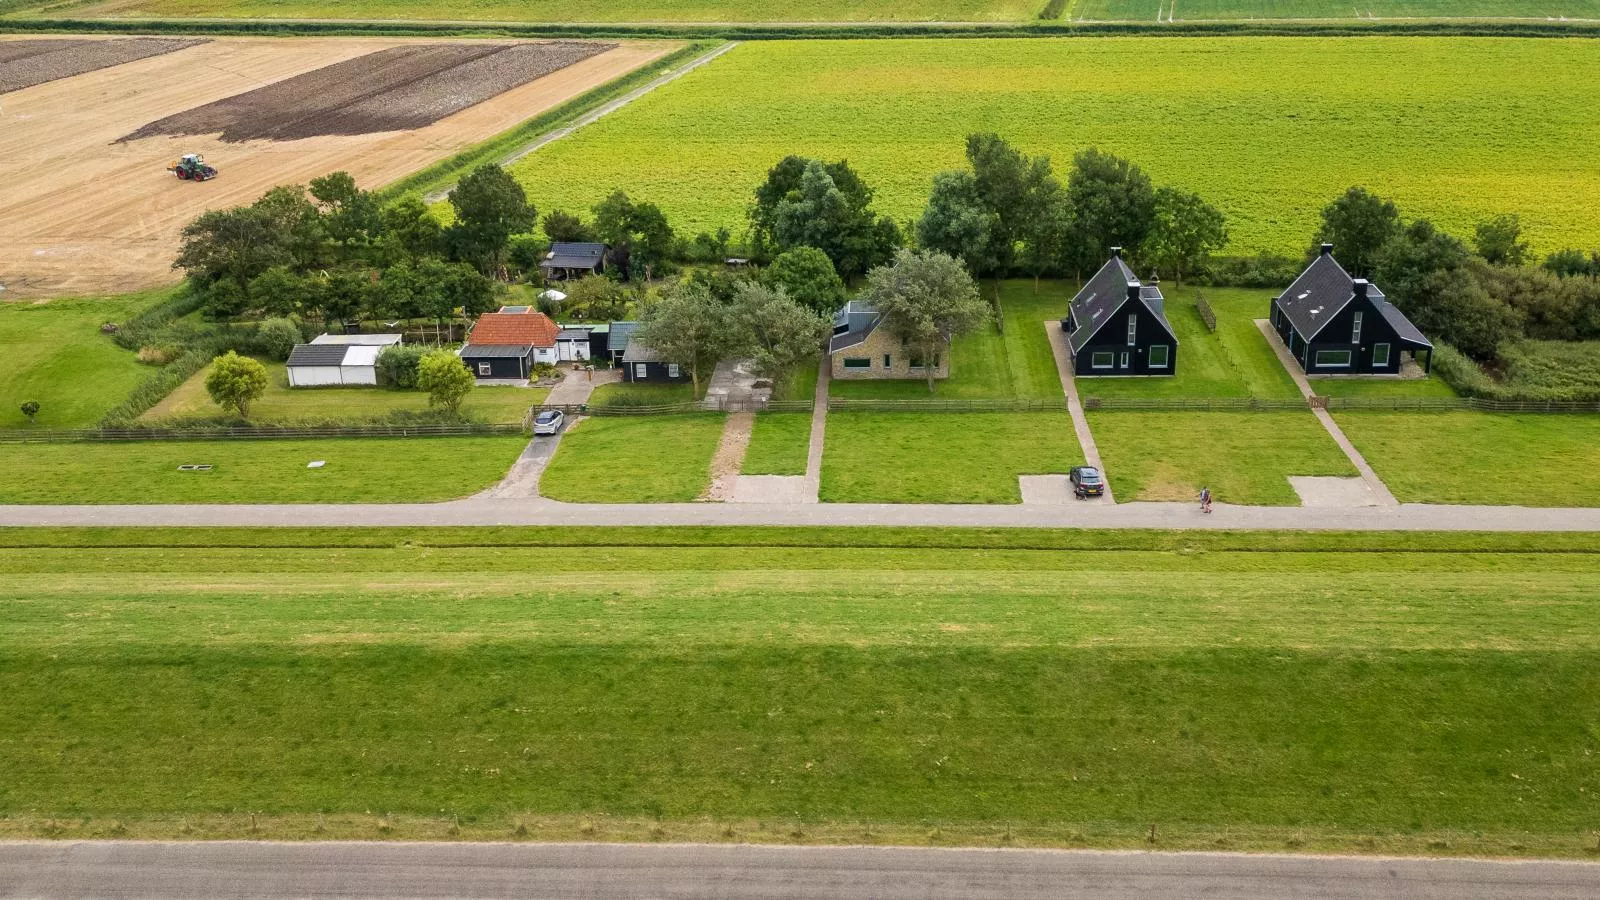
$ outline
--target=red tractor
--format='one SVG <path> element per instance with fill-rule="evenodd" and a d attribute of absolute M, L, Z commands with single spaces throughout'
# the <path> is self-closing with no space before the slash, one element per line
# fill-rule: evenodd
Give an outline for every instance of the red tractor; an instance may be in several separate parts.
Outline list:
<path fill-rule="evenodd" d="M 214 167 L 205 164 L 202 157 L 198 154 L 187 154 L 169 166 L 167 170 L 174 173 L 178 179 L 183 180 L 203 181 L 216 177 L 218 173 Z"/>

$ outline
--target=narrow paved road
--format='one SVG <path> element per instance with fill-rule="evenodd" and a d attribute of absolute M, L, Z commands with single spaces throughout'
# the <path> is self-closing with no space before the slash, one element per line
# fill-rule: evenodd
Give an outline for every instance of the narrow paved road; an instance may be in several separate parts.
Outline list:
<path fill-rule="evenodd" d="M 160 897 L 173 898 L 342 896 L 580 898 L 808 898 L 894 900 L 901 898 L 968 900 L 1091 897 L 1100 900 L 1211 897 L 1233 900 L 1279 900 L 1283 898 L 1447 900 L 1589 900 L 1600 895 L 1600 865 L 1582 863 L 1200 854 L 691 845 L 522 844 L 29 842 L 0 845 L 0 897 Z"/>

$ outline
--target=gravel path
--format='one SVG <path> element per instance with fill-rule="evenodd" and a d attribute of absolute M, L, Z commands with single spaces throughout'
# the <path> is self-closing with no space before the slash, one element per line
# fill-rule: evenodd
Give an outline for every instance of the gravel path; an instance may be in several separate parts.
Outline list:
<path fill-rule="evenodd" d="M 48 39 L 34 40 L 0 41 L 0 94 L 9 92 L 149 57 L 161 55 L 208 42 L 203 39 L 134 38 L 117 40 Z"/>

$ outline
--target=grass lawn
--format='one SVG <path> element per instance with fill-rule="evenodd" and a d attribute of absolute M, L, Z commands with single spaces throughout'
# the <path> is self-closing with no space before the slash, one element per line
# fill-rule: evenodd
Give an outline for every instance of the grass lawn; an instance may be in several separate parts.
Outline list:
<path fill-rule="evenodd" d="M 774 391 L 773 400 L 786 400 L 809 401 L 814 399 L 821 361 L 819 360 L 799 367 L 779 391 Z"/>
<path fill-rule="evenodd" d="M 588 404 L 592 406 L 640 406 L 663 405 L 692 402 L 697 399 L 692 383 L 668 384 L 613 382 L 595 387 Z M 707 380 L 701 383 L 701 397 L 709 380 L 709 374 Z"/>
<path fill-rule="evenodd" d="M 765 412 L 756 414 L 750 442 L 740 472 L 747 475 L 804 475 L 806 469 L 812 418 L 812 413 Z"/>
<path fill-rule="evenodd" d="M 266 362 L 270 381 L 265 395 L 251 406 L 251 420 L 261 423 L 292 423 L 314 421 L 358 421 L 380 418 L 395 411 L 427 411 L 429 398 L 423 391 L 375 387 L 290 388 L 283 362 Z M 478 386 L 468 396 L 461 408 L 463 415 L 479 421 L 495 424 L 521 423 L 530 407 L 542 402 L 549 389 L 499 386 Z M 203 384 L 211 369 L 208 365 L 140 418 L 146 422 L 189 417 L 216 418 L 227 414 L 210 399 Z"/>
<path fill-rule="evenodd" d="M 1260 413 L 1090 411 L 1089 421 L 1116 498 L 1122 502 L 1137 500 L 1194 500 L 1202 487 L 1209 486 L 1217 502 L 1251 505 L 1298 505 L 1299 501 L 1286 476 L 1357 476 L 1356 471 L 1309 410 Z"/>
<path fill-rule="evenodd" d="M 1060 400 L 1064 396 L 1043 322 L 1049 319 L 1060 320 L 1077 288 L 1076 282 L 1044 281 L 1036 294 L 1032 280 L 1002 281 L 1001 294 L 1006 326 L 1003 333 L 992 323 L 953 340 L 950 355 L 950 378 L 937 382 L 935 391 L 930 395 L 925 380 L 830 380 L 829 396 L 844 399 L 1027 399 Z M 995 290 L 992 281 L 979 285 L 986 298 Z"/>
<path fill-rule="evenodd" d="M 526 444 L 527 438 L 515 435 L 425 438 L 366 438 L 279 440 L 162 441 L 50 444 L 0 444 L 0 470 L 9 473 L 0 482 L 0 503 L 71 504 L 425 502 L 454 499 L 485 489 L 502 478 Z M 179 472 L 178 465 L 207 463 L 215 468 L 208 472 Z M 308 470 L 307 462 L 324 459 L 326 466 Z"/>
<path fill-rule="evenodd" d="M 1600 19 L 1600 4 L 1593 0 L 1554 0 L 1548 7 L 1524 0 L 1375 0 L 1358 8 L 1336 0 L 1186 0 L 1178 10 L 1179 21 L 1292 18 L 1299 19 L 1350 19 L 1359 10 L 1361 15 L 1383 18 L 1506 17 L 1543 19 L 1556 16 Z M 1073 7 L 1073 17 L 1094 20 L 1152 21 L 1162 0 L 1079 0 Z"/>
<path fill-rule="evenodd" d="M 139 363 L 135 353 L 120 348 L 98 330 L 103 323 L 119 321 L 170 296 L 172 288 L 106 298 L 57 299 L 42 303 L 0 302 L 0 417 L 0 428 L 24 427 L 28 424 L 18 407 L 31 399 L 42 404 L 34 427 L 62 429 L 91 427 L 155 369 Z"/>
<path fill-rule="evenodd" d="M 1349 410 L 1332 413 L 1339 425 L 1398 499 L 1407 502 L 1548 506 L 1600 506 L 1600 417 L 1584 414 L 1491 413 L 1471 411 L 1430 412 Z"/>
<path fill-rule="evenodd" d="M 686 502 L 695 500 L 710 487 L 710 463 L 721 437 L 726 416 L 720 412 L 685 415 L 622 417 L 591 417 L 570 428 L 541 479 L 540 493 L 550 498 L 572 502 Z"/>
<path fill-rule="evenodd" d="M 0 716 L 0 837 L 681 840 L 1141 847 L 1153 822 L 1162 848 L 1587 857 L 1600 798 L 1595 709 L 1600 697 L 1600 617 L 1595 614 L 1594 535 L 1210 534 L 837 529 L 547 529 L 12 530 L 1 532 Z"/>
<path fill-rule="evenodd" d="M 1377 377 L 1335 377 L 1323 376 L 1308 378 L 1312 388 L 1319 396 L 1345 398 L 1410 399 L 1417 398 L 1454 398 L 1458 394 L 1437 374 L 1421 379 L 1405 379 Z"/>
<path fill-rule="evenodd" d="M 911 412 L 835 412 L 828 414 L 819 499 L 825 502 L 892 503 L 1021 503 L 1018 474 L 1063 474 L 1084 461 L 1067 411 L 1034 412 L 933 413 Z"/>

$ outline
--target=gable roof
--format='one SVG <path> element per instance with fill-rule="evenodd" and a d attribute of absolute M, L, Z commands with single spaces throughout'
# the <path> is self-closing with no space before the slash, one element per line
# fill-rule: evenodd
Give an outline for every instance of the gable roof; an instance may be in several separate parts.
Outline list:
<path fill-rule="evenodd" d="M 294 346 L 286 363 L 287 367 L 335 367 L 342 364 L 349 346 L 339 344 L 299 344 Z"/>
<path fill-rule="evenodd" d="M 872 333 L 881 321 L 881 317 L 873 307 L 859 300 L 850 300 L 835 313 L 833 321 L 833 331 L 830 337 L 829 354 L 836 353 L 864 342 Z"/>
<path fill-rule="evenodd" d="M 464 359 L 522 358 L 528 356 L 532 349 L 532 345 L 482 345 L 469 343 L 457 350 L 457 355 Z"/>
<path fill-rule="evenodd" d="M 605 252 L 606 244 L 594 242 L 558 242 L 552 244 L 545 258 L 539 265 L 544 268 L 592 268 L 600 264 Z"/>
<path fill-rule="evenodd" d="M 1308 342 L 1313 341 L 1323 328 L 1355 299 L 1356 280 L 1333 258 L 1331 245 L 1324 243 L 1318 256 L 1277 299 L 1277 303 L 1301 338 Z M 1377 286 L 1369 283 L 1366 287 L 1366 296 L 1403 341 L 1427 347 L 1432 346 L 1422 333 L 1385 296 Z"/>
<path fill-rule="evenodd" d="M 1164 313 L 1164 298 L 1157 285 L 1141 283 L 1117 251 L 1085 284 L 1070 302 L 1073 320 L 1077 327 L 1069 336 L 1068 340 L 1074 352 L 1086 345 L 1116 314 L 1130 298 L 1130 288 L 1137 288 L 1138 299 L 1168 333 L 1175 345 L 1179 341 Z"/>
<path fill-rule="evenodd" d="M 520 313 L 485 313 L 479 317 L 468 337 L 470 343 L 477 345 L 498 345 L 554 347 L 559 328 L 546 314 L 535 311 Z"/>
<path fill-rule="evenodd" d="M 402 335 L 393 333 L 355 334 L 325 334 L 315 337 L 310 343 L 318 345 L 363 345 L 384 346 L 402 343 Z"/>
<path fill-rule="evenodd" d="M 1373 299 L 1380 312 L 1402 341 L 1431 349 L 1433 345 L 1413 323 L 1392 303 L 1380 294 Z M 1373 296 L 1369 290 L 1369 297 Z"/>

